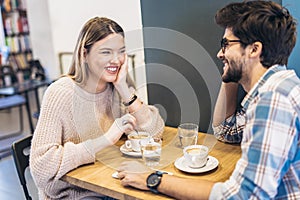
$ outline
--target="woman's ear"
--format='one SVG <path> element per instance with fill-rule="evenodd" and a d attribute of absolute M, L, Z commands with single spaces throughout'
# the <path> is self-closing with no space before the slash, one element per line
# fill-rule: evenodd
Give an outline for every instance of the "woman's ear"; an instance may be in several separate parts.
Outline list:
<path fill-rule="evenodd" d="M 88 61 L 87 60 L 87 53 L 88 55 L 87 50 L 86 48 L 83 48 L 83 54 L 84 62 Z"/>
<path fill-rule="evenodd" d="M 262 52 L 262 43 L 257 41 L 258 42 L 255 42 L 251 45 L 250 54 L 251 57 L 260 57 L 260 56 Z"/>

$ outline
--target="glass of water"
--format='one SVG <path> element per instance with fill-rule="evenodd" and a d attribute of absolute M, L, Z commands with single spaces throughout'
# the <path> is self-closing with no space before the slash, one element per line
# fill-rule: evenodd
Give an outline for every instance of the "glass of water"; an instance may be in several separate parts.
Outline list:
<path fill-rule="evenodd" d="M 162 142 L 160 141 L 155 141 L 152 139 L 151 139 L 147 142 L 141 142 L 141 146 L 142 156 L 144 162 L 146 166 L 153 167 L 158 166 L 160 162 L 162 146 Z"/>
<path fill-rule="evenodd" d="M 183 148 L 187 147 L 185 146 L 195 145 L 197 144 L 198 136 L 198 125 L 193 123 L 183 123 L 178 126 L 178 133 L 180 145 Z"/>

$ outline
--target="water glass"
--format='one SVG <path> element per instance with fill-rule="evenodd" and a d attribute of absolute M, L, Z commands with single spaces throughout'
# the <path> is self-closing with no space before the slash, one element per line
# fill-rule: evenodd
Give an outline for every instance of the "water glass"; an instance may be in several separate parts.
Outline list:
<path fill-rule="evenodd" d="M 160 162 L 162 146 L 162 141 L 156 142 L 152 139 L 147 142 L 141 142 L 141 146 L 142 156 L 144 162 L 146 166 L 153 167 L 158 166 Z"/>
<path fill-rule="evenodd" d="M 195 145 L 197 144 L 198 134 L 198 125 L 193 123 L 183 123 L 178 126 L 178 133 L 180 145 L 183 148 L 187 147 L 185 146 Z"/>

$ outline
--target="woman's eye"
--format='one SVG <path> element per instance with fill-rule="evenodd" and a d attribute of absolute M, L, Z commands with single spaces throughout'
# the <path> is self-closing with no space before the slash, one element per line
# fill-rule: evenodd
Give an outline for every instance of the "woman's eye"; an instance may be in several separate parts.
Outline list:
<path fill-rule="evenodd" d="M 111 53 L 110 51 L 102 51 L 101 54 L 108 55 L 112 54 Z"/>

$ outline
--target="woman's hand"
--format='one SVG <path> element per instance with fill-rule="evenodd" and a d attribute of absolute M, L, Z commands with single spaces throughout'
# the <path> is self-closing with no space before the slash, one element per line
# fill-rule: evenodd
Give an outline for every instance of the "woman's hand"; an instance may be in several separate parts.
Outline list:
<path fill-rule="evenodd" d="M 126 53 L 125 56 L 124 62 L 121 66 L 118 72 L 118 74 L 116 79 L 113 83 L 116 88 L 118 89 L 123 87 L 126 86 L 128 87 L 126 81 L 126 79 L 128 71 L 128 57 Z"/>
<path fill-rule="evenodd" d="M 136 121 L 135 117 L 130 114 L 126 114 L 120 118 L 117 118 L 112 125 L 108 131 L 104 135 L 111 144 L 115 144 L 120 138 L 123 134 L 124 133 L 129 133 L 129 132 L 134 130 L 134 128 L 136 125 Z"/>
<path fill-rule="evenodd" d="M 118 75 L 116 79 L 113 83 L 116 89 L 120 95 L 123 100 L 124 101 L 128 100 L 132 94 L 131 93 L 129 89 L 128 85 L 126 81 L 128 70 L 128 58 L 127 54 L 125 54 L 125 58 L 124 62 L 121 66 L 119 70 Z"/>

